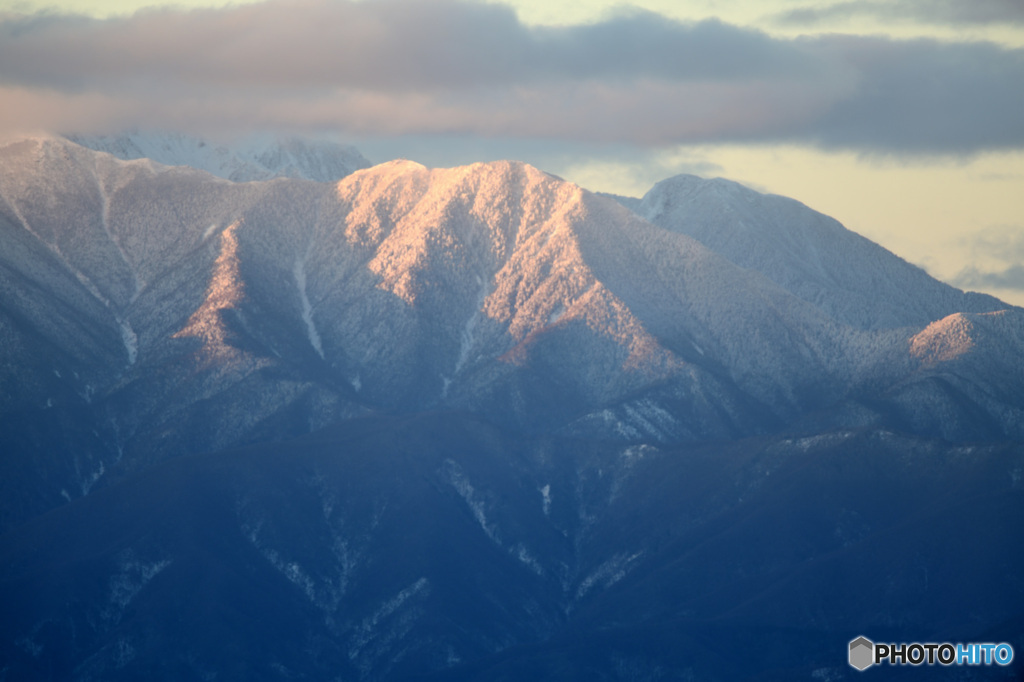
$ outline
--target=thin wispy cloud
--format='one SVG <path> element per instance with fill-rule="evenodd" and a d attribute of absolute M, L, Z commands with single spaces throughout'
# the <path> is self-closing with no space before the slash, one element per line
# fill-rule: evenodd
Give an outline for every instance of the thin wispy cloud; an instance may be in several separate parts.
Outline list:
<path fill-rule="evenodd" d="M 963 243 L 972 257 L 1010 261 L 1024 261 L 1024 224 L 1019 225 L 1004 225 L 988 227 L 972 234 L 969 239 L 965 239 Z"/>
<path fill-rule="evenodd" d="M 965 289 L 978 290 L 994 289 L 1024 292 L 1024 229 L 1024 225 L 1002 225 L 989 227 L 975 232 L 961 240 L 965 259 L 968 263 L 951 281 L 954 285 Z"/>
<path fill-rule="evenodd" d="M 53 15 L 0 19 L 0 126 L 111 129 L 134 124 L 195 129 L 236 129 L 246 127 L 325 128 L 361 135 L 465 134 L 488 137 L 555 138 L 587 142 L 656 145 L 707 142 L 800 142 L 823 147 L 896 154 L 967 154 L 988 149 L 1024 148 L 1024 51 L 984 44 L 837 36 L 788 40 L 715 21 L 683 23 L 650 13 L 623 14 L 596 24 L 555 28 L 524 26 L 509 6 L 443 0 L 304 0 L 296 2 L 275 1 L 226 9 L 146 11 L 130 17 L 103 20 Z"/>
<path fill-rule="evenodd" d="M 950 283 L 965 290 L 988 290 L 995 289 L 1024 291 L 1024 265 L 1014 264 L 994 272 L 983 271 L 973 266 L 969 266 L 959 273 Z"/>
<path fill-rule="evenodd" d="M 1016 0 L 850 0 L 826 4 L 818 3 L 790 9 L 774 17 L 779 23 L 807 26 L 815 26 L 823 23 L 863 18 L 915 21 L 933 24 L 968 25 L 991 25 L 995 24 L 1024 25 L 1024 3 Z"/>

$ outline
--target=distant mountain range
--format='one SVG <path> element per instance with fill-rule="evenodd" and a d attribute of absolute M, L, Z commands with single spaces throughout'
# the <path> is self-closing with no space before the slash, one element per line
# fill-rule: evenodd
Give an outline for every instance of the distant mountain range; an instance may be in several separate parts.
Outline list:
<path fill-rule="evenodd" d="M 167 166 L 188 166 L 236 182 L 266 180 L 279 177 L 307 179 L 322 182 L 336 181 L 357 170 L 368 168 L 371 164 L 354 147 L 325 140 L 314 140 L 293 136 L 258 134 L 242 138 L 229 145 L 212 143 L 200 138 L 179 133 L 130 132 L 117 135 L 68 135 L 67 139 L 89 149 L 108 153 L 122 160 L 148 159 Z"/>
<path fill-rule="evenodd" d="M 601 196 L 519 162 L 496 162 L 443 170 L 399 160 L 372 166 L 352 147 L 269 136 L 228 149 L 180 134 L 136 134 L 99 138 L 38 136 L 0 146 L 0 529 L 0 596 L 11 606 L 0 619 L 0 673 L 35 679 L 421 679 L 723 679 L 846 679 L 845 645 L 857 635 L 1019 638 L 1024 631 L 1024 548 L 1007 540 L 1024 511 L 1024 311 L 985 295 L 960 292 L 797 201 L 758 193 L 726 180 L 680 176 L 660 182 L 642 200 Z M 864 604 L 841 599 L 862 579 L 879 590 Z M 958 548 L 946 539 L 976 526 L 987 529 Z M 750 659 L 726 653 L 749 639 Z M 764 637 L 785 642 L 786 651 L 771 653 Z"/>

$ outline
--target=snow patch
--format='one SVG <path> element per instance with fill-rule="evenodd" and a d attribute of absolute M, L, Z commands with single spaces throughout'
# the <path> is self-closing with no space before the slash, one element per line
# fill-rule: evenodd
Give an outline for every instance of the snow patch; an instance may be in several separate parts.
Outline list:
<path fill-rule="evenodd" d="M 496 544 L 501 546 L 501 542 L 498 536 L 497 528 L 492 524 L 488 524 L 483 502 L 457 462 L 449 459 L 445 461 L 449 482 L 464 500 L 480 526 L 488 537 Z"/>
<path fill-rule="evenodd" d="M 312 314 L 312 306 L 307 294 L 306 281 L 307 281 L 305 268 L 306 258 L 297 258 L 294 264 L 293 272 L 300 297 L 302 309 L 302 318 L 306 326 L 308 339 L 314 349 L 323 360 L 324 354 L 322 346 L 321 338 L 316 328 Z"/>
<path fill-rule="evenodd" d="M 266 553 L 272 564 L 291 582 L 302 590 L 311 602 L 316 603 L 316 592 L 315 585 L 312 579 L 302 568 L 297 562 L 282 562 L 276 554 L 271 551 Z"/>
<path fill-rule="evenodd" d="M 120 637 L 113 646 L 112 657 L 116 669 L 122 669 L 135 658 L 136 652 L 130 641 L 124 637 Z"/>
<path fill-rule="evenodd" d="M 27 636 L 15 640 L 14 644 L 19 648 L 32 657 L 37 658 L 43 653 L 44 649 L 43 645 L 35 642 L 33 638 Z M 7 670 L 6 666 L 4 669 L 0 670 L 0 680 L 6 679 L 5 675 Z"/>
<path fill-rule="evenodd" d="M 54 245 L 51 249 L 61 260 L 64 264 L 75 276 L 79 282 L 90 294 L 107 308 L 111 308 L 110 301 L 102 294 L 89 277 L 70 264 L 64 256 L 58 246 Z"/>
<path fill-rule="evenodd" d="M 476 279 L 479 287 L 478 295 L 473 313 L 467 321 L 460 337 L 460 347 L 453 374 L 457 375 L 468 359 L 475 341 L 475 331 L 482 313 L 484 304 L 490 292 L 490 287 L 479 275 Z"/>
<path fill-rule="evenodd" d="M 129 365 L 135 364 L 138 354 L 138 341 L 137 336 L 127 320 L 122 318 L 118 318 L 122 339 L 127 355 Z"/>
<path fill-rule="evenodd" d="M 840 432 L 838 433 L 824 434 L 792 440 L 788 442 L 800 450 L 806 452 L 812 448 L 819 447 L 825 447 L 834 445 L 848 439 L 854 435 L 852 432 Z"/>
<path fill-rule="evenodd" d="M 349 650 L 349 658 L 354 661 L 369 642 L 376 637 L 376 632 L 381 622 L 391 616 L 412 598 L 427 591 L 429 587 L 429 582 L 426 577 L 421 577 L 411 585 L 402 590 L 393 597 L 385 602 L 373 613 L 364 619 L 353 636 L 351 642 Z"/>
<path fill-rule="evenodd" d="M 664 440 L 674 433 L 678 424 L 676 418 L 669 412 L 652 400 L 647 398 L 623 406 L 624 412 L 629 425 L 628 431 L 634 433 L 649 437 L 653 437 Z"/>
<path fill-rule="evenodd" d="M 833 668 L 820 668 L 814 670 L 811 674 L 812 679 L 822 682 L 837 682 L 843 679 L 843 674 L 839 669 Z"/>
<path fill-rule="evenodd" d="M 657 448 L 646 444 L 627 447 L 620 453 L 620 457 L 624 466 L 629 469 L 647 456 L 658 452 Z"/>
<path fill-rule="evenodd" d="M 408 599 L 428 588 L 429 582 L 426 577 L 421 577 L 414 583 L 400 592 L 382 605 L 369 619 L 364 620 L 364 629 L 374 626 L 382 619 L 392 614 L 400 608 Z"/>
<path fill-rule="evenodd" d="M 79 482 L 81 491 L 83 497 L 88 495 L 92 488 L 105 473 L 105 464 L 101 461 L 98 469 L 91 474 L 85 477 L 79 476 Z"/>
<path fill-rule="evenodd" d="M 349 542 L 341 533 L 340 522 L 331 523 L 335 500 L 321 480 L 314 479 L 313 483 L 320 497 L 325 522 L 329 525 L 331 540 L 330 547 L 334 562 L 317 566 L 311 570 L 263 542 L 262 533 L 264 521 L 261 517 L 240 523 L 241 532 L 269 563 L 304 594 L 311 604 L 322 612 L 328 623 L 335 617 L 362 558 L 361 552 L 351 547 Z M 243 515 L 244 502 L 238 502 L 238 514 Z"/>
<path fill-rule="evenodd" d="M 619 581 L 635 566 L 634 562 L 642 556 L 643 552 L 638 552 L 631 555 L 624 553 L 619 553 L 604 562 L 592 573 L 581 582 L 576 593 L 576 598 L 580 599 L 596 586 L 606 589 Z"/>
<path fill-rule="evenodd" d="M 531 569 L 536 574 L 540 577 L 544 573 L 543 569 L 539 562 L 531 555 L 526 547 L 521 542 L 513 548 L 513 552 L 517 559 Z"/>
<path fill-rule="evenodd" d="M 117 573 L 111 577 L 109 584 L 110 593 L 109 600 L 111 606 L 116 608 L 119 615 L 145 586 L 170 565 L 171 561 L 167 559 L 154 562 L 145 562 L 137 559 L 132 551 L 128 550 L 121 555 L 121 561 Z"/>

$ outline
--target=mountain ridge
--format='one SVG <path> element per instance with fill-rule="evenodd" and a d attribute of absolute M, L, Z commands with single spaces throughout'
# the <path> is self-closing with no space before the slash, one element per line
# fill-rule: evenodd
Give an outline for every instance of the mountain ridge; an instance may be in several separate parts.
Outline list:
<path fill-rule="evenodd" d="M 235 184 L 189 168 L 124 162 L 53 136 L 5 146 L 0 187 L 3 240 L 22 249 L 0 258 L 7 284 L 5 333 L 18 361 L 7 363 L 8 407 L 34 405 L 41 415 L 57 402 L 58 411 L 96 414 L 79 425 L 109 453 L 77 469 L 57 491 L 84 488 L 95 472 L 127 471 L 174 454 L 219 449 L 280 429 L 291 435 L 372 410 L 469 409 L 510 428 L 663 442 L 754 435 L 797 423 L 808 411 L 833 410 L 830 424 L 884 424 L 887 412 L 904 415 L 896 425 L 955 438 L 1020 433 L 1019 373 L 986 369 L 996 395 L 975 380 L 976 367 L 1013 367 L 1020 312 L 1009 308 L 997 324 L 974 324 L 967 360 L 949 350 L 952 336 L 933 333 L 928 363 L 914 353 L 914 339 L 927 325 L 866 329 L 829 316 L 830 307 L 806 300 L 754 268 L 736 264 L 672 226 L 661 227 L 611 201 L 517 161 L 432 170 L 410 161 L 394 161 L 352 173 L 333 184 L 287 179 Z M 937 424 L 915 405 L 923 391 L 950 413 L 986 414 L 982 429 Z M 931 280 L 941 300 L 949 288 Z M 49 349 L 42 366 L 33 348 Z M 728 186 L 756 203 L 758 195 Z"/>

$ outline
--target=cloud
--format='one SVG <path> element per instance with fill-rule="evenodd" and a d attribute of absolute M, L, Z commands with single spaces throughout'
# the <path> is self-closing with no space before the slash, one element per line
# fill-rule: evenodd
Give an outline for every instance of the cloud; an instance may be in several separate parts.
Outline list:
<path fill-rule="evenodd" d="M 973 258 L 989 259 L 1009 263 L 1024 263 L 1024 225 L 999 225 L 985 228 L 973 234 L 967 239 L 962 240 Z"/>
<path fill-rule="evenodd" d="M 950 282 L 963 289 L 984 290 L 1012 290 L 1024 292 L 1024 226 L 1016 225 L 1000 225 L 982 229 L 961 240 L 966 259 L 970 264 L 963 268 Z"/>
<path fill-rule="evenodd" d="M 1024 265 L 1016 264 L 994 272 L 984 272 L 972 266 L 964 269 L 951 281 L 953 285 L 966 290 L 988 290 L 995 289 L 1024 291 Z"/>
<path fill-rule="evenodd" d="M 1024 25 L 1024 4 L 1016 0 L 853 0 L 823 5 L 806 6 L 789 10 L 776 16 L 776 21 L 784 24 L 808 26 L 814 26 L 830 22 L 866 17 L 884 21 L 897 20 L 914 21 L 930 24 L 969 25 L 986 25 L 999 24 Z"/>
<path fill-rule="evenodd" d="M 654 146 L 707 142 L 790 142 L 891 154 L 963 154 L 992 149 L 1024 147 L 1024 51 L 983 44 L 834 36 L 791 40 L 712 21 L 685 23 L 642 11 L 583 26 L 528 27 L 506 6 L 448 0 L 273 0 L 259 4 L 204 10 L 161 10 L 102 20 L 51 14 L 0 19 L 0 126 L 89 130 L 158 126 L 203 131 L 266 127 L 331 129 L 357 135 L 455 134 Z"/>
<path fill-rule="evenodd" d="M 925 40 L 898 41 L 881 38 L 833 36 L 816 40 L 816 46 L 857 74 L 858 84 L 853 93 L 830 108 L 802 130 L 793 130 L 793 135 L 807 134 L 818 139 L 822 146 L 877 151 L 968 153 L 983 149 L 1020 148 L 1024 143 L 1024 63 L 1024 50 L 1005 50 L 988 43 L 951 44 Z"/>
<path fill-rule="evenodd" d="M 5 65 L 1 76 L 9 82 L 70 89 L 95 87 L 136 89 L 157 78 L 163 87 L 272 88 L 295 90 L 342 87 L 376 91 L 424 91 L 505 86 L 567 80 L 646 76 L 671 80 L 757 78 L 803 70 L 811 65 L 798 47 L 775 41 L 760 33 L 711 21 L 685 25 L 648 13 L 636 13 L 599 24 L 560 28 L 529 28 L 520 23 L 511 7 L 449 0 L 378 0 L 372 3 L 343 0 L 278 0 L 245 6 L 191 11 L 158 10 L 105 20 L 52 15 L 5 22 L 0 31 L 0 62 Z"/>

